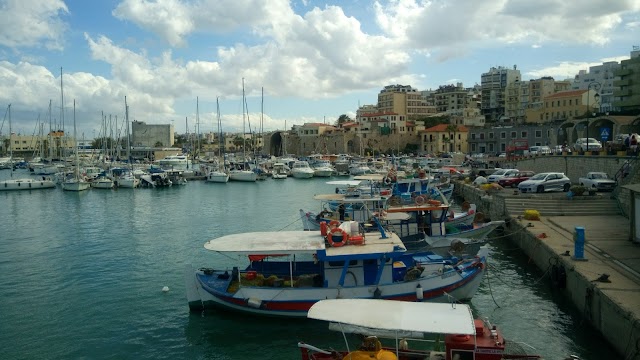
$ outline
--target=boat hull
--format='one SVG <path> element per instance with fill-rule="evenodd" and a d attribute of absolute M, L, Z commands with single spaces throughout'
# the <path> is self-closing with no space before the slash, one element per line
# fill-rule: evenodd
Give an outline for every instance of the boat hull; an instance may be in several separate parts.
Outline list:
<path fill-rule="evenodd" d="M 224 172 L 210 172 L 207 176 L 206 181 L 208 182 L 221 183 L 226 183 L 228 182 L 230 178 L 229 174 L 228 174 Z"/>
<path fill-rule="evenodd" d="M 227 292 L 231 280 L 219 280 L 226 274 L 221 271 L 215 271 L 208 275 L 201 270 L 195 270 L 189 265 L 184 272 L 189 306 L 193 312 L 211 308 L 225 309 L 260 315 L 286 317 L 306 317 L 309 308 L 319 300 L 338 298 L 378 298 L 387 300 L 445 302 L 470 300 L 477 290 L 483 277 L 485 265 L 484 258 L 482 262 L 476 261 L 477 265 L 463 271 L 432 272 L 415 280 L 376 285 L 333 287 L 272 287 L 242 286 L 234 293 Z M 420 291 L 416 291 L 421 287 L 422 299 L 418 298 Z"/>
<path fill-rule="evenodd" d="M 63 190 L 68 191 L 73 191 L 77 192 L 82 191 L 89 189 L 92 185 L 88 182 L 82 181 L 66 181 L 68 182 L 63 182 L 62 185 Z"/>
<path fill-rule="evenodd" d="M 0 191 L 23 190 L 32 190 L 54 188 L 57 186 L 53 181 L 48 179 L 44 180 L 28 179 L 15 179 L 13 180 L 0 181 Z"/>
<path fill-rule="evenodd" d="M 231 171 L 229 174 L 229 180 L 232 181 L 253 182 L 257 181 L 257 175 L 255 172 L 248 170 L 244 170 L 246 171 Z"/>

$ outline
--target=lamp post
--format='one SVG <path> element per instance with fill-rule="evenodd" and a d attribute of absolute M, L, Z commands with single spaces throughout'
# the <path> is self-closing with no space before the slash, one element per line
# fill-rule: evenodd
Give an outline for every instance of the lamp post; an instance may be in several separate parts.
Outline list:
<path fill-rule="evenodd" d="M 588 153 L 589 149 L 589 124 L 590 120 L 589 120 L 592 115 L 592 110 L 590 106 L 590 90 L 593 89 L 596 91 L 594 98 L 597 102 L 598 100 L 600 95 L 596 92 L 602 87 L 600 83 L 596 81 L 594 81 L 588 84 L 587 103 L 587 128 L 586 133 L 587 137 L 586 142 L 586 150 Z"/>

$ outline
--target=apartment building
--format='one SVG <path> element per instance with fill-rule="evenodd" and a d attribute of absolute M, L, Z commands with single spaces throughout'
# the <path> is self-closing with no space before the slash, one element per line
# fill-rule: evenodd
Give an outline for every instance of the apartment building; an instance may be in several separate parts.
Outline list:
<path fill-rule="evenodd" d="M 520 80 L 521 78 L 520 72 L 514 64 L 513 70 L 503 67 L 492 67 L 488 72 L 481 74 L 481 110 L 487 121 L 495 122 L 504 121 L 507 117 L 506 110 L 507 97 L 506 90 L 508 85 Z"/>
<path fill-rule="evenodd" d="M 618 88 L 614 83 L 616 76 L 615 72 L 620 69 L 620 65 L 617 61 L 603 62 L 601 65 L 591 66 L 588 71 L 582 70 L 576 75 L 572 83 L 571 89 L 576 90 L 588 90 L 590 83 L 592 89 L 598 91 L 600 99 L 600 107 L 603 112 L 614 111 L 613 103 L 614 101 L 614 91 Z"/>
<path fill-rule="evenodd" d="M 544 123 L 552 121 L 565 120 L 585 115 L 592 112 L 597 112 L 599 108 L 598 96 L 596 91 L 592 89 L 590 90 L 570 90 L 559 92 L 548 96 L 544 98 L 545 107 L 537 111 L 528 113 L 528 116 L 533 120 L 530 122 Z"/>
<path fill-rule="evenodd" d="M 468 153 L 468 141 L 467 141 L 469 130 L 467 127 L 460 125 L 440 124 L 421 131 L 420 132 L 420 137 L 421 141 L 420 148 L 422 152 L 435 154 L 436 153 L 455 152 Z"/>
<path fill-rule="evenodd" d="M 428 106 L 421 92 L 420 92 L 408 85 L 388 85 L 378 95 L 377 110 L 382 113 L 394 113 L 400 116 L 403 116 L 405 120 L 413 120 L 424 117 L 429 114 L 435 113 L 435 108 Z M 406 133 L 399 130 L 401 126 L 407 129 L 406 124 L 400 124 L 401 120 L 396 120 L 399 122 L 391 122 L 391 128 L 396 129 L 397 133 Z"/>
<path fill-rule="evenodd" d="M 544 98 L 555 93 L 568 90 L 571 85 L 570 81 L 566 80 L 562 81 L 557 81 L 552 77 L 543 77 L 539 79 L 534 79 L 527 81 L 516 81 L 508 85 L 506 91 L 507 95 L 506 110 L 506 116 L 515 123 L 536 122 L 538 119 L 527 119 L 527 111 L 531 109 L 540 109 L 544 108 Z"/>
<path fill-rule="evenodd" d="M 558 137 L 559 127 L 549 124 L 541 125 L 527 125 L 499 126 L 488 128 L 471 128 L 468 135 L 468 144 L 470 153 L 484 153 L 492 155 L 505 152 L 508 145 L 511 141 L 523 139 L 528 141 L 529 146 L 537 146 L 544 145 L 553 146 L 558 145 Z"/>
<path fill-rule="evenodd" d="M 630 59 L 622 61 L 619 69 L 614 72 L 615 76 L 619 77 L 619 80 L 614 81 L 614 86 L 617 87 L 613 94 L 614 98 L 613 104 L 614 108 L 618 108 L 622 111 L 636 111 L 640 110 L 640 48 L 634 46 L 634 51 L 632 51 Z"/>

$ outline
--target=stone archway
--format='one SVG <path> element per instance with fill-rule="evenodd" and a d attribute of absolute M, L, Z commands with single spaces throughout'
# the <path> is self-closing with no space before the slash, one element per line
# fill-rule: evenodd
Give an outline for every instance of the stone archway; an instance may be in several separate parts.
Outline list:
<path fill-rule="evenodd" d="M 283 140 L 282 133 L 280 132 L 276 132 L 271 135 L 270 140 L 269 154 L 271 155 L 280 156 L 285 155 L 286 151 L 283 147 Z"/>

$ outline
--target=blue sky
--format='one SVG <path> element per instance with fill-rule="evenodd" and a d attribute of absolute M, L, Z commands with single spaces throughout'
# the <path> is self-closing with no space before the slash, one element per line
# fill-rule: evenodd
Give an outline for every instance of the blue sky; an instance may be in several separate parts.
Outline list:
<path fill-rule="evenodd" d="M 49 128 L 49 103 L 51 99 L 53 127 L 61 127 L 61 108 L 65 109 L 65 129 L 71 133 L 74 99 L 79 136 L 90 138 L 101 132 L 102 114 L 123 120 L 126 95 L 131 119 L 159 125 L 173 123 L 179 133 L 195 131 L 197 97 L 201 132 L 216 131 L 216 100 L 219 96 L 223 131 L 248 131 L 250 123 L 242 121 L 242 81 L 243 77 L 251 128 L 256 131 L 262 114 L 264 131 L 282 129 L 307 122 L 333 122 L 342 114 L 355 115 L 358 105 L 375 104 L 378 92 L 388 84 L 410 85 L 421 90 L 457 82 L 470 86 L 480 82 L 480 75 L 493 66 L 518 67 L 524 80 L 550 75 L 557 79 L 572 78 L 578 71 L 606 61 L 626 59 L 640 37 L 640 0 L 587 0 L 576 2 L 561 0 L 429 0 L 329 1 L 243 0 L 0 0 L 0 108 L 12 104 L 13 131 L 28 135 L 37 131 L 39 118 Z M 61 107 L 60 84 L 62 67 L 65 105 Z M 264 88 L 264 114 L 260 105 Z M 1 133 L 9 133 L 6 120 Z"/>

